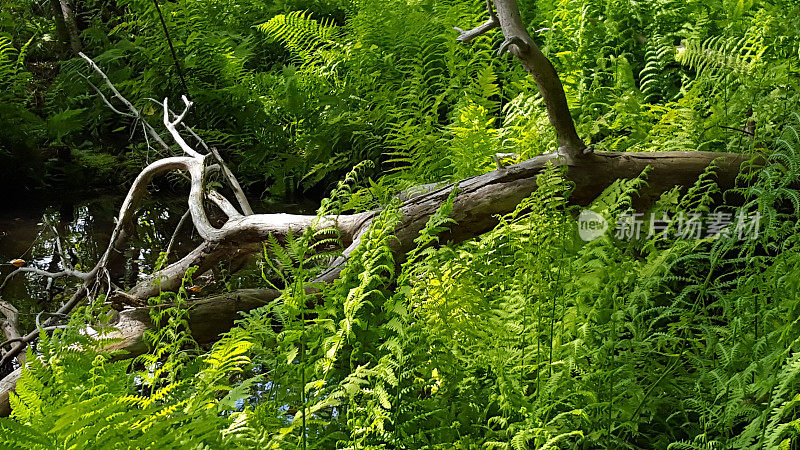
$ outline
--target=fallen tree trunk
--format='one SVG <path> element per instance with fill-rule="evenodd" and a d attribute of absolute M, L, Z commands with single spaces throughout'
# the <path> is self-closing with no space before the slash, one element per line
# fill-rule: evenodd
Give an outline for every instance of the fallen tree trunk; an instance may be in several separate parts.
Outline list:
<path fill-rule="evenodd" d="M 194 338 L 199 344 L 206 344 L 216 341 L 222 333 L 229 331 L 236 319 L 240 318 L 240 313 L 248 311 L 264 305 L 279 297 L 282 292 L 271 289 L 244 289 L 235 292 L 218 295 L 195 301 L 190 302 L 188 323 Z M 151 319 L 151 307 L 140 307 L 119 312 L 117 316 L 112 322 L 112 329 L 107 337 L 119 339 L 119 342 L 108 347 L 109 351 L 124 351 L 120 358 L 136 356 L 148 350 L 143 340 L 144 332 L 153 327 Z M 172 305 L 161 305 L 156 308 L 165 308 Z"/>
<path fill-rule="evenodd" d="M 511 212 L 520 201 L 536 190 L 536 177 L 549 162 L 568 165 L 565 177 L 576 185 L 570 200 L 573 204 L 586 205 L 617 179 L 636 177 L 649 165 L 648 186 L 642 189 L 635 205 L 641 210 L 652 204 L 662 193 L 676 186 L 689 187 L 713 160 L 718 164 L 717 181 L 722 190 L 732 187 L 742 162 L 749 158 L 743 155 L 702 152 L 665 152 L 661 153 L 593 153 L 575 162 L 557 153 L 544 155 L 498 170 L 459 182 L 451 217 L 458 222 L 441 238 L 446 241 L 459 242 L 478 236 L 496 225 L 496 215 Z M 125 295 L 144 301 L 162 290 L 173 289 L 179 285 L 185 271 L 192 266 L 209 267 L 217 262 L 261 249 L 257 244 L 271 235 L 281 236 L 302 226 L 311 226 L 314 217 L 275 214 L 257 215 L 248 216 L 226 241 L 214 243 L 206 242 L 185 257 L 141 283 Z M 240 291 L 191 302 L 189 320 L 193 335 L 199 343 L 212 342 L 229 329 L 241 312 L 253 309 L 277 298 L 281 293 L 270 289 L 254 289 Z M 399 260 L 412 247 L 413 241 L 431 216 L 447 198 L 453 187 L 449 185 L 404 201 L 401 207 L 402 218 L 395 230 L 394 249 Z M 121 311 L 112 325 L 116 328 L 110 335 L 121 340 L 108 350 L 124 350 L 129 357 L 147 351 L 141 337 L 152 326 L 149 306 Z M 337 217 L 350 252 L 358 243 L 358 236 L 365 231 L 379 211 Z M 9 411 L 8 394 L 16 382 L 12 373 L 0 387 L 0 413 Z M 318 281 L 331 281 L 336 278 L 344 260 L 339 260 Z"/>
<path fill-rule="evenodd" d="M 536 189 L 536 177 L 548 162 L 567 165 L 566 178 L 576 185 L 570 201 L 574 204 L 587 205 L 616 179 L 637 177 L 648 165 L 653 168 L 648 177 L 648 186 L 642 189 L 635 205 L 640 211 L 653 203 L 660 194 L 676 186 L 689 187 L 713 160 L 718 160 L 718 181 L 720 188 L 726 189 L 733 186 L 740 164 L 748 158 L 743 155 L 705 152 L 615 153 L 597 152 L 585 156 L 578 160 L 572 160 L 557 153 L 542 155 L 509 167 L 458 182 L 459 193 L 454 202 L 452 218 L 459 223 L 443 239 L 458 242 L 474 237 L 492 228 L 496 223 L 495 215 L 511 212 L 520 201 L 530 195 Z M 180 284 L 182 276 L 190 266 L 199 266 L 201 272 L 217 262 L 261 248 L 244 245 L 263 241 L 270 235 L 281 237 L 290 231 L 296 232 L 300 224 L 311 224 L 314 216 L 274 215 L 256 215 L 244 217 L 226 243 L 205 243 L 179 261 L 139 283 L 129 294 L 143 300 L 158 294 L 159 289 L 175 290 Z M 453 185 L 448 185 L 405 201 L 401 207 L 403 217 L 396 230 L 396 250 L 401 254 L 409 250 L 414 238 L 452 190 Z M 345 246 L 350 245 L 356 237 L 365 231 L 378 211 L 354 214 L 335 218 Z M 287 217 L 281 227 L 277 224 L 283 217 Z"/>
<path fill-rule="evenodd" d="M 20 367 L 4 378 L 0 382 L 0 417 L 7 417 L 11 411 L 11 407 L 9 399 L 10 393 L 14 391 L 17 383 L 21 375 L 22 368 Z"/>

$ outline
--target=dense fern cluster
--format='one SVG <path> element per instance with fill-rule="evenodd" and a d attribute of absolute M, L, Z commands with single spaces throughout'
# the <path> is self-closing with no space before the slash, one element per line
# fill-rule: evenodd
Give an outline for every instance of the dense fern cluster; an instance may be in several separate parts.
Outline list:
<path fill-rule="evenodd" d="M 800 382 L 798 303 L 800 271 L 800 203 L 793 187 L 799 180 L 800 120 L 776 143 L 766 168 L 743 170 L 736 191 L 746 202 L 738 209 L 716 209 L 733 214 L 757 212 L 763 217 L 757 238 L 742 240 L 733 232 L 697 240 L 657 237 L 632 241 L 616 240 L 611 232 L 589 243 L 578 239 L 574 213 L 567 203 L 571 189 L 558 168 L 550 166 L 538 179 L 539 189 L 489 233 L 459 245 L 437 245 L 439 232 L 456 225 L 448 218 L 457 189 L 431 219 L 399 266 L 390 249 L 393 229 L 400 218 L 396 203 L 389 202 L 349 259 L 339 279 L 319 292 L 304 288 L 318 271 L 311 256 L 331 236 L 324 230 L 290 238 L 285 247 L 271 241 L 264 252 L 265 279 L 281 280 L 282 297 L 245 315 L 236 327 L 207 353 L 200 351 L 188 335 L 183 289 L 166 299 L 178 306 L 154 314 L 162 328 L 148 339 L 153 350 L 131 362 L 114 362 L 98 350 L 109 343 L 80 334 L 80 317 L 69 330 L 41 338 L 14 398 L 14 418 L 0 421 L 6 444 L 24 449 L 63 441 L 90 448 L 111 439 L 121 447 L 166 445 L 277 448 L 790 448 L 798 438 L 797 387 Z M 691 190 L 665 192 L 653 212 L 710 212 L 709 199 L 717 189 L 712 165 Z M 617 181 L 591 207 L 612 222 L 629 210 L 638 189 L 648 180 L 646 171 L 638 179 Z M 336 214 L 349 203 L 359 178 L 354 171 L 319 212 Z"/>
<path fill-rule="evenodd" d="M 152 352 L 141 356 L 132 365 L 130 360 L 116 361 L 106 350 L 115 341 L 100 335 L 92 336 L 85 333 L 93 317 L 104 316 L 103 311 L 88 311 L 73 316 L 69 327 L 50 336 L 43 332 L 34 351 L 28 350 L 26 367 L 11 401 L 14 409 L 13 419 L 0 419 L 0 442 L 4 448 L 52 449 L 61 447 L 84 448 L 222 448 L 228 441 L 226 429 L 235 429 L 235 415 L 223 414 L 235 408 L 236 401 L 247 393 L 230 385 L 228 380 L 251 362 L 247 355 L 252 345 L 247 336 L 232 334 L 222 339 L 207 353 L 200 355 L 196 352 L 180 305 L 185 304 L 186 292 L 183 288 L 170 300 L 177 300 L 177 306 L 152 319 L 163 326 L 148 339 L 152 345 Z"/>
<path fill-rule="evenodd" d="M 247 313 L 213 348 L 201 348 L 190 338 L 185 288 L 154 300 L 177 306 L 153 311 L 158 330 L 146 338 L 150 351 L 131 362 L 115 361 L 106 338 L 84 334 L 103 314 L 92 309 L 74 317 L 70 327 L 43 337 L 29 355 L 10 419 L 0 419 L 0 443 L 11 448 L 75 447 L 234 448 L 795 448 L 799 443 L 800 315 L 800 120 L 794 110 L 798 101 L 798 24 L 782 18 L 800 13 L 793 1 L 573 0 L 521 2 L 522 13 L 561 75 L 579 132 L 598 149 L 617 151 L 704 150 L 751 154 L 732 191 L 720 192 L 713 163 L 689 190 L 669 190 L 654 204 L 653 214 L 759 215 L 759 236 L 742 240 L 734 231 L 700 239 L 660 236 L 620 241 L 610 233 L 588 243 L 579 239 L 568 184 L 559 168 L 549 166 L 539 178 L 536 191 L 487 234 L 457 245 L 438 242 L 440 233 L 458 225 L 449 219 L 457 189 L 428 223 L 406 255 L 393 253 L 393 234 L 401 213 L 395 193 L 418 183 L 447 181 L 491 171 L 495 152 L 513 152 L 524 158 L 553 150 L 556 143 L 534 82 L 515 62 L 494 55 L 501 36 L 489 32 L 467 47 L 455 42 L 452 26 L 468 27 L 486 19 L 483 3 L 436 0 L 239 2 L 216 0 L 179 0 L 161 5 L 196 109 L 191 121 L 208 141 L 234 155 L 251 184 L 277 196 L 326 188 L 346 173 L 319 211 L 319 217 L 355 210 L 381 210 L 334 283 L 310 285 L 329 261 L 338 261 L 336 229 L 324 228 L 265 242 L 261 262 L 263 285 L 281 290 L 279 299 Z M 33 117 L 25 57 L 41 57 L 44 43 L 4 37 L 35 33 L 0 22 L 0 125 L 12 120 L 14 129 L 61 143 L 81 143 L 77 119 L 107 142 L 136 131 L 137 123 L 123 129 L 77 74 L 86 72 L 78 59 L 63 61 L 38 117 Z M 159 116 L 153 98 L 176 95 L 183 87 L 152 0 L 119 0 L 120 16 L 94 18 L 81 37 L 116 84 L 149 116 Z M 635 179 L 615 181 L 590 207 L 612 224 L 629 212 L 648 171 Z M 136 138 L 128 161 L 153 157 Z M 87 2 L 90 8 L 106 11 L 104 2 Z M 718 206 L 720 197 L 742 207 Z"/>

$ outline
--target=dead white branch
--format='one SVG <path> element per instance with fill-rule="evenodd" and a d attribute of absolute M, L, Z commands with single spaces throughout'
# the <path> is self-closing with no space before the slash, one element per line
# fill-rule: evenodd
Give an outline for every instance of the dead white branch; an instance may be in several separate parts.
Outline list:
<path fill-rule="evenodd" d="M 138 109 L 120 93 L 107 76 L 96 64 L 95 62 L 82 53 L 79 53 L 79 56 L 86 61 L 89 65 L 104 81 L 106 85 L 117 99 L 131 112 L 129 113 L 123 113 L 112 106 L 110 102 L 102 93 L 99 89 L 92 85 L 103 101 L 115 112 L 124 116 L 133 117 L 141 121 L 146 132 L 149 136 L 160 145 L 164 151 L 169 151 L 169 146 L 163 140 L 153 127 L 145 120 Z"/>

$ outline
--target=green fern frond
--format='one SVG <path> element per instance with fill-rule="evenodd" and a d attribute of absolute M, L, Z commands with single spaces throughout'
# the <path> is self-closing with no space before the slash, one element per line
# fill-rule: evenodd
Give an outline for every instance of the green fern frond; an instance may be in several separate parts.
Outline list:
<path fill-rule="evenodd" d="M 284 15 L 278 15 L 257 27 L 261 31 L 281 42 L 294 52 L 304 65 L 313 65 L 323 63 L 327 63 L 332 53 L 341 48 L 341 44 L 337 41 L 341 38 L 341 30 L 330 18 L 319 21 L 311 18 L 311 14 L 303 11 L 295 11 Z"/>

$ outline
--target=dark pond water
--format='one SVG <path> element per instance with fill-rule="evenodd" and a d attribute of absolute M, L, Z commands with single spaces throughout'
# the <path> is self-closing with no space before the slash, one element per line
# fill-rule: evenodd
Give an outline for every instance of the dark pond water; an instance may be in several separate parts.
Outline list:
<path fill-rule="evenodd" d="M 72 198 L 66 194 L 46 202 L 34 200 L 15 202 L 14 206 L 0 206 L 0 281 L 15 268 L 8 261 L 18 258 L 25 260 L 30 265 L 46 270 L 57 270 L 61 267 L 53 264 L 56 251 L 56 237 L 60 236 L 64 252 L 68 254 L 76 268 L 91 269 L 106 247 L 124 196 L 115 194 L 102 194 Z M 111 272 L 127 285 L 131 285 L 151 272 L 160 252 L 166 248 L 181 217 L 187 209 L 185 196 L 160 194 L 146 197 L 137 214 L 137 233 L 130 241 L 123 267 L 110 268 Z M 35 315 L 44 310 L 54 311 L 61 304 L 63 293 L 75 285 L 73 280 L 62 279 L 50 286 L 45 278 L 23 273 L 8 282 L 0 297 L 20 310 L 20 327 L 27 331 L 33 329 Z M 316 207 L 312 202 L 300 204 L 254 204 L 253 208 L 262 213 L 276 212 L 313 213 Z M 184 226 L 183 232 L 178 234 L 172 255 L 182 255 L 200 241 L 189 226 Z M 234 284 L 246 283 L 240 278 Z"/>

